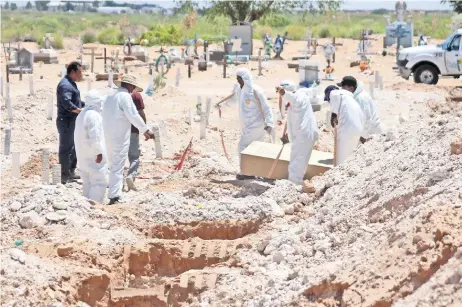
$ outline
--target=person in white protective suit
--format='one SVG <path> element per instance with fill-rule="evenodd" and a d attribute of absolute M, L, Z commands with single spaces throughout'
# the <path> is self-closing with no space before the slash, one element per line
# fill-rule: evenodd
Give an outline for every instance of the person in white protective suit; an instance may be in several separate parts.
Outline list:
<path fill-rule="evenodd" d="M 119 87 L 116 92 L 107 98 L 103 109 L 103 123 L 108 153 L 109 167 L 110 168 L 108 197 L 110 200 L 109 205 L 118 203 L 122 194 L 124 165 L 127 159 L 130 142 L 130 133 L 132 123 L 140 132 L 144 133 L 146 140 L 154 138 L 154 134 L 144 122 L 134 104 L 130 94 L 134 91 L 142 92 L 143 90 L 137 85 L 137 81 L 135 77 L 130 75 L 124 75 L 121 81 L 113 81 Z"/>
<path fill-rule="evenodd" d="M 262 89 L 254 84 L 253 83 L 251 74 L 248 69 L 243 68 L 237 71 L 237 81 L 240 87 L 239 108 L 241 127 L 241 136 L 238 147 L 239 154 L 250 144 L 255 141 L 264 141 L 266 133 L 271 136 L 274 125 L 272 110 Z"/>
<path fill-rule="evenodd" d="M 343 89 L 352 92 L 356 101 L 359 105 L 365 117 L 365 139 L 362 138 L 361 141 L 363 143 L 374 134 L 381 134 L 383 130 L 380 119 L 377 112 L 375 104 L 368 92 L 364 90 L 364 84 L 361 82 L 357 82 L 356 78 L 349 76 L 343 78 L 342 82 L 338 84 Z"/>
<path fill-rule="evenodd" d="M 241 136 L 239 144 L 239 154 L 250 144 L 255 141 L 263 141 L 266 134 L 271 135 L 274 124 L 272 110 L 262 89 L 253 83 L 252 77 L 250 71 L 244 68 L 237 71 L 237 80 L 240 86 L 239 108 L 241 127 Z"/>
<path fill-rule="evenodd" d="M 353 93 L 342 89 L 338 90 L 334 90 L 330 92 L 331 118 L 331 124 L 333 128 L 337 127 L 337 138 L 336 142 L 337 146 L 336 165 L 342 164 L 360 143 L 360 138 L 365 136 L 364 125 L 365 127 L 365 118 L 363 112 L 354 98 Z"/>
<path fill-rule="evenodd" d="M 80 168 L 80 173 L 83 185 L 83 195 L 87 198 L 102 203 L 104 199 L 105 191 L 107 187 L 107 154 L 101 114 L 101 109 L 105 96 L 101 95 L 95 90 L 88 92 L 86 99 L 86 105 L 82 112 L 77 116 L 75 126 L 74 137 L 76 154 Z"/>
<path fill-rule="evenodd" d="M 280 85 L 279 93 L 283 98 L 287 113 L 287 120 L 286 125 L 288 133 L 283 136 L 282 140 L 285 145 L 288 141 L 292 142 L 290 160 L 288 170 L 289 175 L 288 180 L 296 184 L 303 184 L 304 175 L 311 155 L 314 144 L 318 138 L 318 129 L 317 124 L 310 101 L 310 97 L 307 96 L 307 93 L 301 90 L 297 90 L 297 86 L 293 83 L 289 81 L 282 81 Z"/>

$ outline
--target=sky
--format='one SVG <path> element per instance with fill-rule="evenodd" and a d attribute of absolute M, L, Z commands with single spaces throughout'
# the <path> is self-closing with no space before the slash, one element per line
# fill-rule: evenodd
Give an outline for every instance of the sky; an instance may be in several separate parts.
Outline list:
<path fill-rule="evenodd" d="M 374 0 L 345 0 L 341 8 L 347 10 L 372 10 L 382 8 L 393 10 L 395 5 L 396 1 L 392 0 Z M 451 8 L 449 4 L 441 4 L 440 0 L 410 0 L 406 1 L 408 9 L 413 10 L 450 10 Z M 129 0 L 123 1 L 115 1 L 118 2 L 149 3 L 156 4 L 165 8 L 171 8 L 176 5 L 174 1 L 170 0 L 160 0 L 154 1 L 150 0 L 142 1 L 133 1 Z M 28 1 L 10 1 L 18 4 L 18 6 L 24 6 Z M 0 0 L 1 3 L 5 2 L 5 0 Z M 92 0 L 87 1 L 92 2 Z"/>

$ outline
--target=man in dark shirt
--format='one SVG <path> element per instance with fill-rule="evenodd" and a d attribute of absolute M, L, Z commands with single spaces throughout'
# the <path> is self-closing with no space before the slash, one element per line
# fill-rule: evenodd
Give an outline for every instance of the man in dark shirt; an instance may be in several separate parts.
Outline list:
<path fill-rule="evenodd" d="M 57 89 L 57 107 L 58 111 L 56 124 L 59 134 L 59 162 L 61 165 L 61 181 L 63 185 L 70 181 L 81 178 L 75 174 L 77 162 L 76 154 L 74 144 L 74 137 L 75 121 L 82 108 L 84 107 L 84 102 L 81 102 L 80 93 L 75 82 L 80 80 L 82 77 L 82 68 L 80 63 L 76 62 L 71 62 L 67 68 L 67 75 L 59 82 Z"/>
<path fill-rule="evenodd" d="M 129 190 L 137 190 L 134 183 L 137 173 L 139 166 L 140 149 L 139 148 L 139 131 L 136 127 L 132 125 L 131 130 L 130 143 L 128 155 L 129 162 L 130 164 L 126 180 Z M 132 98 L 137 110 L 146 124 L 146 116 L 144 110 L 145 106 L 141 94 L 138 92 L 132 92 Z"/>

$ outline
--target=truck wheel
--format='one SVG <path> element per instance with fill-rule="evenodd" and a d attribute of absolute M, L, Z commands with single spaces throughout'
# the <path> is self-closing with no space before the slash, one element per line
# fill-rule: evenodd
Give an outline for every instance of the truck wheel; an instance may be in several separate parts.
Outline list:
<path fill-rule="evenodd" d="M 414 79 L 415 83 L 433 84 L 437 84 L 439 78 L 437 70 L 432 66 L 428 65 L 420 65 L 414 72 Z"/>

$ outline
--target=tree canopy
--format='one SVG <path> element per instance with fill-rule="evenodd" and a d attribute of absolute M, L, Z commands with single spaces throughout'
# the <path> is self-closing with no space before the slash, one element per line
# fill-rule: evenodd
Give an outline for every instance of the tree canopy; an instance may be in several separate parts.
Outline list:
<path fill-rule="evenodd" d="M 32 9 L 32 5 L 30 1 L 28 1 L 25 8 L 28 9 Z"/>
<path fill-rule="evenodd" d="M 261 0 L 245 1 L 227 1 L 213 0 L 208 2 L 209 6 L 207 10 L 207 15 L 212 16 L 216 16 L 221 15 L 229 17 L 233 23 L 242 22 L 251 22 L 260 19 L 266 14 L 276 11 L 281 11 L 292 12 L 297 11 L 304 12 L 321 13 L 326 11 L 337 10 L 340 6 L 343 0 L 322 0 L 288 1 L 283 0 L 279 1 L 274 0 L 266 1 Z M 183 12 L 194 8 L 198 8 L 198 1 L 189 1 L 176 1 L 179 8 L 178 12 Z"/>
<path fill-rule="evenodd" d="M 462 1 L 458 0 L 442 0 L 441 3 L 449 3 L 453 9 L 455 13 L 461 14 L 462 12 Z"/>
<path fill-rule="evenodd" d="M 40 11 L 47 11 L 48 9 L 48 5 L 50 1 L 35 1 L 35 5 L 37 10 Z"/>

